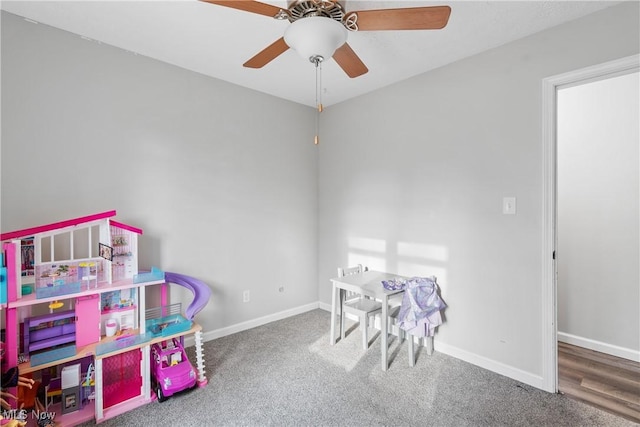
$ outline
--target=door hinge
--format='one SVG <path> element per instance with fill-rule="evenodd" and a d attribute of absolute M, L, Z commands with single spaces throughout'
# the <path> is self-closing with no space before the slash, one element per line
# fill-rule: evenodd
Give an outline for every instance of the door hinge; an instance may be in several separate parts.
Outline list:
<path fill-rule="evenodd" d="M 554 249 L 552 256 L 553 260 L 557 259 L 556 258 L 556 252 Z"/>

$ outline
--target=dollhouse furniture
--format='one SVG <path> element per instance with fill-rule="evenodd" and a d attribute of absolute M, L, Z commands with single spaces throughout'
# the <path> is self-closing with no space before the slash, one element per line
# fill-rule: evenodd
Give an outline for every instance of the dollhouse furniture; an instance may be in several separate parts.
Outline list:
<path fill-rule="evenodd" d="M 45 409 L 49 412 L 49 407 L 53 405 L 54 397 L 61 396 L 62 392 L 61 378 L 57 378 L 52 378 L 49 382 L 45 387 Z"/>
<path fill-rule="evenodd" d="M 80 390 L 81 364 L 77 363 L 62 367 L 59 377 L 49 379 L 48 384 L 45 385 L 45 410 L 49 411 L 49 408 L 53 406 L 55 397 L 60 397 L 61 403 L 62 413 L 72 412 L 79 409 L 81 403 L 80 396 Z"/>
<path fill-rule="evenodd" d="M 6 270 L 6 303 L 0 304 L 0 314 L 4 317 L 5 337 L 3 366 L 17 366 L 21 375 L 31 374 L 46 386 L 46 410 L 56 412 L 57 426 L 74 426 L 90 420 L 100 422 L 155 400 L 150 388 L 150 348 L 153 344 L 193 334 L 195 338 L 197 365 L 197 385 L 204 386 L 207 382 L 204 372 L 201 327 L 191 319 L 208 301 L 210 290 L 207 285 L 184 276 L 189 288 L 194 293 L 189 322 L 169 331 L 168 335 L 153 336 L 146 333 L 146 292 L 148 288 L 159 287 L 162 293 L 162 304 L 167 306 L 166 289 L 169 282 L 162 271 L 154 269 L 149 273 L 138 271 L 137 239 L 142 230 L 113 220 L 115 210 L 3 234 L 0 238 Z M 102 329 L 108 319 L 117 319 L 118 332 L 109 338 Z M 30 294 L 21 293 L 25 285 L 33 290 Z M 21 343 L 28 360 L 20 353 Z M 15 387 L 6 391 L 16 395 Z M 20 330 L 25 335 L 20 343 Z"/>
<path fill-rule="evenodd" d="M 25 319 L 24 324 L 24 348 L 25 352 L 30 353 L 44 349 L 69 343 L 75 343 L 76 339 L 76 325 L 75 321 L 76 315 L 74 310 L 67 311 L 32 317 Z"/>
<path fill-rule="evenodd" d="M 80 388 L 79 390 L 81 375 L 81 368 L 80 364 L 76 364 L 67 366 L 62 369 L 61 376 L 61 382 L 62 394 L 61 405 L 63 414 L 75 411 L 79 409 L 80 401 Z"/>
<path fill-rule="evenodd" d="M 91 402 L 95 399 L 94 386 L 95 386 L 94 377 L 94 370 L 92 362 L 87 368 L 86 372 L 83 373 L 82 381 L 80 391 L 81 389 L 81 406 L 87 404 Z"/>

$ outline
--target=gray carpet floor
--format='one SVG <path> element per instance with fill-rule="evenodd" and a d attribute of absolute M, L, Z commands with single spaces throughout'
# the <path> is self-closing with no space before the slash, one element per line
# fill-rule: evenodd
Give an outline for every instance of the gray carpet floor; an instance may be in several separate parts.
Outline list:
<path fill-rule="evenodd" d="M 440 353 L 436 350 L 430 357 L 422 347 L 418 352 L 416 366 L 408 367 L 406 342 L 400 345 L 397 339 L 392 340 L 390 349 L 392 360 L 388 372 L 381 371 L 379 335 L 366 352 L 361 348 L 360 331 L 352 324 L 347 326 L 351 332 L 344 341 L 329 346 L 329 312 L 315 310 L 307 313 L 204 343 L 206 371 L 209 382 L 206 387 L 185 392 L 162 403 L 154 402 L 105 422 L 100 426 L 434 426 L 631 426 L 636 424 L 565 397 L 548 393 Z M 188 349 L 192 358 L 194 349 Z"/>

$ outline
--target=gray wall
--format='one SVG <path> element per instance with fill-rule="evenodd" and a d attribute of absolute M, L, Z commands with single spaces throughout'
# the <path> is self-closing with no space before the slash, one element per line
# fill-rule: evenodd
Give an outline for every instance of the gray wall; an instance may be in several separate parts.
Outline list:
<path fill-rule="evenodd" d="M 196 319 L 209 331 L 312 303 L 317 303 L 317 148 L 310 143 L 314 125 L 313 110 L 105 45 L 40 24 L 35 25 L 13 15 L 2 12 L 2 156 L 1 229 L 9 231 L 114 209 L 118 220 L 144 229 L 140 242 L 141 269 L 152 266 L 197 277 L 212 286 L 211 302 Z M 242 304 L 242 290 L 251 290 L 251 302 Z M 290 121 L 286 132 L 277 132 L 284 117 Z M 193 299 L 187 294 L 185 304 Z"/>
<path fill-rule="evenodd" d="M 115 208 L 122 221 L 144 228 L 141 253 L 144 267 L 152 265 L 198 277 L 212 285 L 213 300 L 199 320 L 208 332 L 320 300 L 325 308 L 329 303 L 329 282 L 336 268 L 357 260 L 400 274 L 436 274 L 449 307 L 435 344 L 437 349 L 538 386 L 542 362 L 541 287 L 541 80 L 545 77 L 638 52 L 638 3 L 633 1 L 326 109 L 320 148 L 309 144 L 308 130 L 314 128 L 312 110 L 101 45 L 40 25 L 35 26 L 3 13 L 2 40 L 2 231 Z M 501 211 L 503 196 L 518 197 L 518 215 L 502 216 Z M 285 116 L 297 124 L 286 134 L 278 134 L 274 125 Z M 251 289 L 253 305 L 241 303 L 242 289 Z"/>
<path fill-rule="evenodd" d="M 608 353 L 638 360 L 640 356 L 640 260 L 639 210 L 640 196 L 639 177 L 640 82 L 638 72 L 563 89 L 558 92 L 558 191 L 558 339 Z"/>
<path fill-rule="evenodd" d="M 436 349 L 535 385 L 542 387 L 542 226 L 542 78 L 639 53 L 638 2 L 623 4 L 486 52 L 327 109 L 324 121 L 335 125 L 323 129 L 323 143 L 320 149 L 320 229 L 319 274 L 320 300 L 325 304 L 330 304 L 330 278 L 335 276 L 335 268 L 356 260 L 400 274 L 436 275 L 447 305 L 446 321 L 436 336 Z M 502 197 L 517 196 L 517 215 L 502 215 Z"/>

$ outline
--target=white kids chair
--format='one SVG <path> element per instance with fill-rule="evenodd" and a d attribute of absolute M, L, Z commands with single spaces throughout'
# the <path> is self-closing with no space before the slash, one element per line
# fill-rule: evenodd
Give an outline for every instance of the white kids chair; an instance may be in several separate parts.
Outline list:
<path fill-rule="evenodd" d="M 382 304 L 374 299 L 365 298 L 363 295 L 353 292 L 346 291 L 344 302 L 342 305 L 341 326 L 341 339 L 345 339 L 345 312 L 359 317 L 360 326 L 362 333 L 362 343 L 365 350 L 368 348 L 368 327 L 369 325 L 368 318 L 381 312 L 382 308 Z M 367 270 L 360 263 L 356 266 L 348 268 L 338 268 L 338 277 L 342 277 L 350 275 L 360 274 Z"/>

